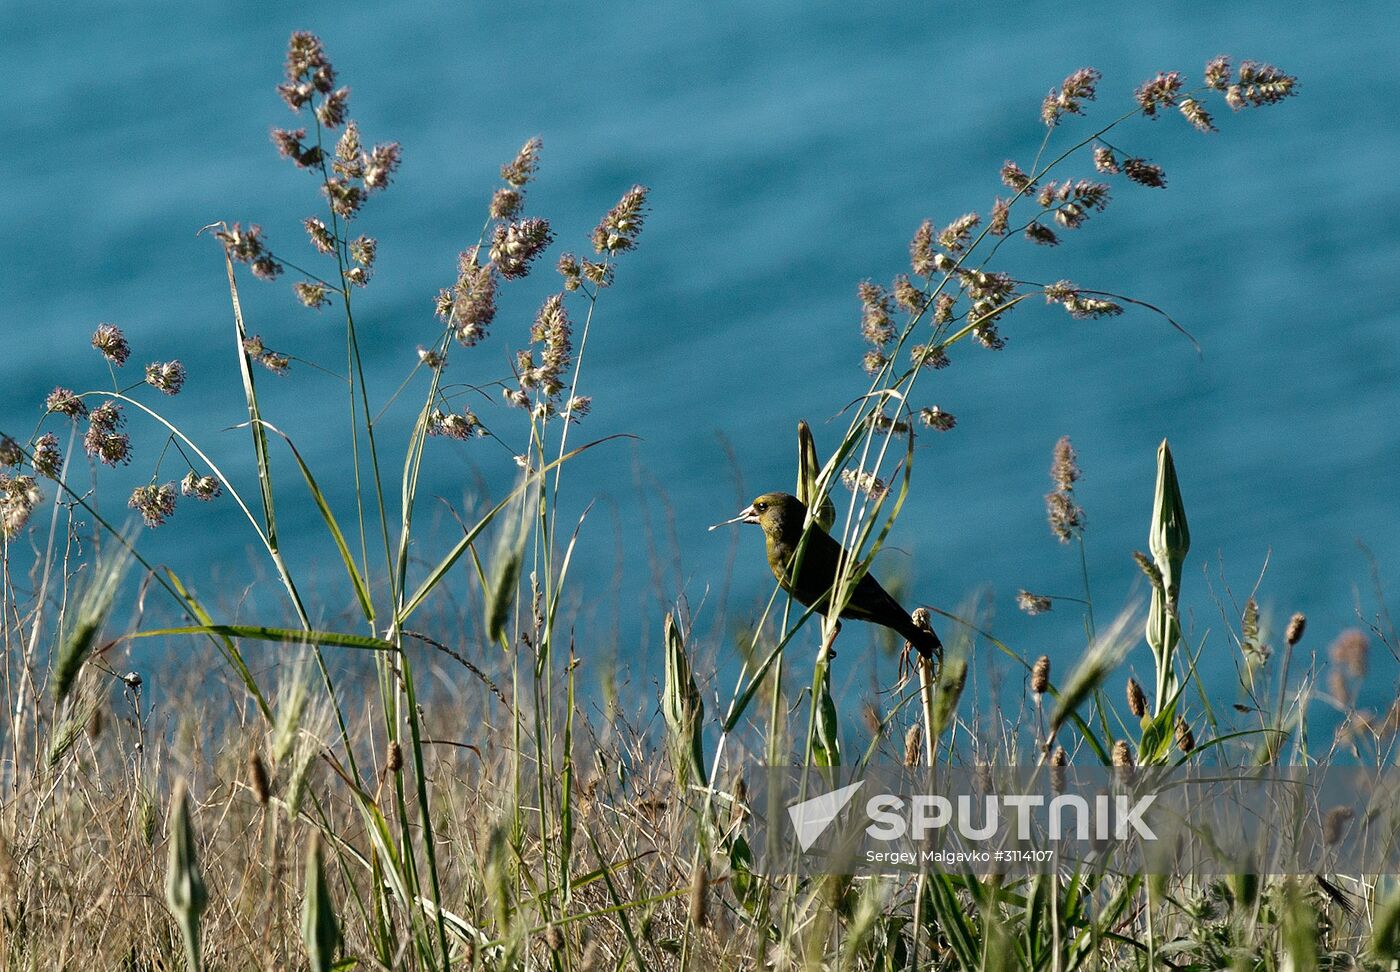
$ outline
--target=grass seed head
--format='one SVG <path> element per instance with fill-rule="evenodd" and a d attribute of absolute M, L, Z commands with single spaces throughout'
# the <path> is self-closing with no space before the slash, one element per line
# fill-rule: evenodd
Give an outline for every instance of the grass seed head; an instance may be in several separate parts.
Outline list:
<path fill-rule="evenodd" d="M 1301 612 L 1296 612 L 1290 617 L 1285 633 L 1285 640 L 1289 647 L 1296 646 L 1304 634 L 1307 620 L 1305 615 Z"/>
<path fill-rule="evenodd" d="M 1141 685 L 1134 677 L 1130 677 L 1127 682 L 1126 689 L 1126 694 L 1129 710 L 1137 718 L 1142 719 L 1147 713 L 1147 702 L 1145 694 Z"/>
<path fill-rule="evenodd" d="M 62 453 L 56 436 L 52 433 L 45 433 L 36 439 L 32 446 L 32 467 L 36 473 L 51 479 L 58 479 L 62 466 Z"/>
<path fill-rule="evenodd" d="M 111 323 L 103 323 L 96 329 L 91 340 L 92 346 L 97 350 L 110 362 L 119 367 L 123 366 L 129 358 L 130 352 L 130 347 L 121 329 Z"/>
<path fill-rule="evenodd" d="M 533 177 L 538 170 L 542 141 L 539 137 L 533 137 L 525 143 L 512 161 L 502 166 L 500 174 L 502 179 L 517 190 L 525 186 Z"/>
<path fill-rule="evenodd" d="M 146 526 L 153 529 L 164 525 L 175 512 L 177 492 L 174 482 L 163 484 L 151 484 L 138 487 L 133 490 L 128 502 L 129 507 L 139 512 Z"/>
<path fill-rule="evenodd" d="M 1051 668 L 1051 663 L 1048 655 L 1041 655 L 1033 665 L 1031 676 L 1031 687 L 1034 694 L 1038 697 L 1044 695 L 1049 689 L 1049 683 Z"/>
<path fill-rule="evenodd" d="M 1196 744 L 1192 729 L 1184 716 L 1177 716 L 1174 733 L 1175 742 L 1179 750 L 1184 754 L 1190 754 L 1194 749 Z"/>
<path fill-rule="evenodd" d="M 1130 745 L 1124 740 L 1117 740 L 1113 746 L 1111 756 L 1116 778 L 1125 785 L 1130 784 L 1133 780 L 1135 769 L 1134 757 Z"/>
<path fill-rule="evenodd" d="M 58 385 L 47 396 L 45 404 L 46 411 L 63 415 L 75 419 L 86 416 L 88 412 L 86 405 L 72 390 Z"/>
<path fill-rule="evenodd" d="M 692 925 L 697 928 L 705 927 L 710 923 L 709 912 L 710 882 L 708 868 L 703 864 L 694 871 L 691 885 L 689 903 L 689 918 Z"/>
<path fill-rule="evenodd" d="M 247 765 L 248 784 L 257 802 L 262 806 L 266 806 L 269 800 L 271 792 L 271 784 L 265 764 L 257 750 L 253 748 L 249 755 Z"/>
<path fill-rule="evenodd" d="M 1069 763 L 1068 753 L 1063 746 L 1057 746 L 1050 757 L 1050 777 L 1052 788 L 1057 792 L 1061 792 L 1065 789 L 1066 779 L 1066 769 Z"/>
<path fill-rule="evenodd" d="M 1364 678 L 1368 670 L 1369 640 L 1364 632 L 1356 627 L 1343 631 L 1329 646 L 1328 653 L 1330 661 L 1344 671 L 1349 677 L 1357 679 Z"/>
<path fill-rule="evenodd" d="M 186 369 L 177 359 L 166 362 L 153 362 L 147 365 L 145 371 L 145 382 L 168 396 L 178 395 L 186 380 Z"/>
<path fill-rule="evenodd" d="M 1053 606 L 1050 597 L 1040 595 L 1021 589 L 1018 593 L 1016 598 L 1018 607 L 1025 613 L 1031 616 L 1035 616 L 1051 611 Z"/>

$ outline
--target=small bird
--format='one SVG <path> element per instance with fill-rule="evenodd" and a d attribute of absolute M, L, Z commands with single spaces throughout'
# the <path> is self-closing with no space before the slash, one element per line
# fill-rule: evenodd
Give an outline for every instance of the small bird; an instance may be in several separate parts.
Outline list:
<path fill-rule="evenodd" d="M 775 492 L 761 495 L 735 517 L 710 529 L 734 523 L 757 523 L 763 528 L 769 566 L 782 589 L 806 606 L 828 601 L 835 582 L 843 547 L 819 525 L 813 522 L 795 577 L 790 567 L 803 537 L 807 508 L 803 502 L 790 494 Z M 916 625 L 911 617 L 868 571 L 858 582 L 840 617 L 875 623 L 894 630 L 925 657 L 942 654 L 942 644 L 937 635 Z M 828 612 L 823 603 L 816 609 L 824 615 Z"/>

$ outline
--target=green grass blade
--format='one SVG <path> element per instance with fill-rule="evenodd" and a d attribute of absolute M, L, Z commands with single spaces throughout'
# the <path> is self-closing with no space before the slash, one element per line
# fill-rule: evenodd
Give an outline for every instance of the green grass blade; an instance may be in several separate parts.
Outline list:
<path fill-rule="evenodd" d="M 584 826 L 583 831 L 588 838 L 596 856 L 602 864 L 602 874 L 609 898 L 613 901 L 614 911 L 622 927 L 632 960 L 639 972 L 647 972 L 648 966 L 641 956 L 639 945 L 626 913 L 626 904 L 613 880 L 611 867 L 606 864 L 606 858 L 591 828 Z"/>
<path fill-rule="evenodd" d="M 926 877 L 930 898 L 930 905 L 937 920 L 937 928 L 945 937 L 961 968 L 965 970 L 974 970 L 978 968 L 978 935 L 965 914 L 963 904 L 958 898 L 950 877 L 940 873 L 930 873 Z"/>
<path fill-rule="evenodd" d="M 350 578 L 363 613 L 368 621 L 373 622 L 375 616 L 368 587 L 349 549 L 343 534 L 311 470 L 289 436 L 268 422 L 262 421 L 264 427 L 282 438 L 288 446 L 300 470 L 336 546 L 340 557 Z"/>
<path fill-rule="evenodd" d="M 201 625 L 173 627 L 133 633 L 125 636 L 130 639 L 180 635 L 206 634 L 236 638 L 243 638 L 277 643 L 341 647 L 392 652 L 400 650 L 392 643 L 375 637 L 339 632 L 309 629 L 295 629 L 242 625 Z"/>
<path fill-rule="evenodd" d="M 581 515 L 572 533 L 566 549 L 552 595 L 549 601 L 546 613 L 546 622 L 544 626 L 544 638 L 542 642 L 546 658 L 552 645 L 552 636 L 560 600 L 569 571 L 579 535 L 585 520 L 592 508 L 591 501 Z"/>
<path fill-rule="evenodd" d="M 821 494 L 818 479 L 821 467 L 812 433 L 807 421 L 798 421 L 798 446 L 799 468 L 797 487 L 798 498 L 808 507 L 817 523 L 824 529 L 830 529 L 834 521 L 835 508 L 830 496 Z"/>
<path fill-rule="evenodd" d="M 562 463 L 596 446 L 613 439 L 635 437 L 623 434 L 615 434 L 591 442 L 572 450 L 524 479 L 504 498 L 487 512 L 454 546 L 444 559 L 436 565 L 425 580 L 399 610 L 395 623 L 401 626 L 443 579 L 456 562 L 490 523 L 531 484 Z"/>
<path fill-rule="evenodd" d="M 236 348 L 241 378 L 244 389 L 258 471 L 259 486 L 262 498 L 267 542 L 272 551 L 278 550 L 278 544 L 269 459 L 266 436 L 261 421 L 251 361 L 244 344 L 247 337 L 232 261 L 226 253 L 225 260 L 236 333 Z"/>
<path fill-rule="evenodd" d="M 158 412 L 138 400 L 119 392 L 106 392 L 103 396 L 127 403 L 140 410 L 167 429 L 173 437 L 191 450 L 208 467 L 224 486 L 230 496 L 242 511 L 267 551 L 289 596 L 301 622 L 309 626 L 300 596 L 280 551 L 275 542 L 258 522 L 238 491 L 229 479 L 203 450 L 180 429 Z M 83 502 L 84 507 L 90 509 L 89 504 Z M 65 488 L 72 496 L 72 491 Z"/>
<path fill-rule="evenodd" d="M 816 612 L 816 607 L 809 606 L 755 670 L 742 692 L 731 702 L 721 726 L 723 733 L 730 733 L 736 727 L 755 694 L 762 685 L 767 673 L 788 643 L 796 634 L 804 622 Z"/>
<path fill-rule="evenodd" d="M 235 641 L 227 636 L 211 635 L 234 668 L 240 679 L 253 698 L 264 718 L 271 724 L 273 718 L 269 704 L 242 656 Z M 204 626 L 214 626 L 212 618 L 200 602 L 188 590 L 173 570 L 165 567 L 165 573 L 170 583 L 183 601 L 187 610 Z"/>
<path fill-rule="evenodd" d="M 429 390 L 409 437 L 409 445 L 403 467 L 401 482 L 401 510 L 400 533 L 396 560 L 394 565 L 395 575 L 392 579 L 393 590 L 400 593 L 406 585 L 408 559 L 420 472 L 434 403 L 437 398 L 441 381 L 441 371 L 432 368 Z M 439 353 L 444 353 L 451 338 L 445 334 L 436 345 Z"/>

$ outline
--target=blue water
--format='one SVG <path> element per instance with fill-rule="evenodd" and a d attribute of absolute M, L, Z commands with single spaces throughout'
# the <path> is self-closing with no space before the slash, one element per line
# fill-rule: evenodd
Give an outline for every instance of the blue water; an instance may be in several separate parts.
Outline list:
<path fill-rule="evenodd" d="M 1078 595 L 1079 558 L 1050 537 L 1042 514 L 1051 446 L 1068 433 L 1081 455 L 1090 567 L 1101 621 L 1143 586 L 1128 553 L 1145 546 L 1157 441 L 1171 437 L 1194 537 L 1185 590 L 1194 637 L 1211 636 L 1205 671 L 1227 693 L 1234 663 L 1206 577 L 1232 614 L 1270 562 L 1258 596 L 1276 620 L 1306 610 L 1312 650 L 1375 606 L 1363 539 L 1392 594 L 1400 577 L 1400 524 L 1394 479 L 1400 464 L 1400 185 L 1391 174 L 1400 144 L 1390 90 L 1400 9 L 1387 2 L 1292 7 L 1286 17 L 1248 5 L 1202 7 L 1193 17 L 1143 5 L 1078 4 L 1072 14 L 1007 7 L 813 4 L 358 5 L 229 4 L 12 4 L 0 45 L 8 81 L 0 102 L 6 149 L 0 249 L 5 431 L 27 433 L 53 384 L 94 387 L 107 379 L 86 339 L 100 320 L 125 327 L 140 361 L 179 356 L 192 377 L 171 411 L 256 496 L 243 421 L 222 259 L 199 227 L 220 219 L 262 223 L 274 247 L 310 260 L 297 221 L 319 209 L 314 182 L 277 158 L 266 131 L 293 120 L 273 91 L 289 31 L 309 27 L 323 36 L 368 140 L 399 139 L 406 159 L 392 189 L 367 206 L 360 227 L 380 239 L 379 269 L 358 304 L 368 371 L 382 403 L 435 332 L 432 295 L 451 282 L 456 252 L 475 240 L 498 166 L 531 134 L 544 137 L 544 164 L 527 209 L 552 218 L 560 241 L 533 278 L 508 288 L 490 343 L 452 358 L 450 381 L 498 379 L 554 278 L 547 267 L 562 248 L 581 249 L 597 217 L 634 181 L 652 186 L 653 215 L 600 306 L 581 381 L 595 403 L 584 434 L 635 433 L 578 461 L 569 473 L 570 511 L 597 497 L 582 543 L 593 567 L 579 577 L 583 624 L 600 656 L 616 641 L 639 691 L 655 681 L 662 602 L 682 594 L 709 619 L 751 620 L 770 589 L 756 535 L 704 531 L 757 491 L 792 487 L 795 422 L 807 417 L 828 450 L 844 425 L 832 415 L 864 388 L 855 283 L 903 271 L 914 227 L 990 206 L 1004 158 L 1029 162 L 1040 137 L 1039 98 L 1072 69 L 1090 63 L 1105 73 L 1096 119 L 1120 110 L 1142 78 L 1175 67 L 1194 77 L 1212 54 L 1269 60 L 1302 77 L 1302 97 L 1268 110 L 1217 114 L 1222 134 L 1202 137 L 1177 117 L 1137 122 L 1116 140 L 1167 168 L 1166 193 L 1116 183 L 1114 203 L 1054 252 L 1009 245 L 1004 267 L 1031 279 L 1067 277 L 1163 305 L 1199 338 L 1204 354 L 1148 313 L 1084 323 L 1042 306 L 1013 314 L 1002 353 L 961 346 L 921 394 L 959 416 L 956 431 L 920 436 L 915 491 L 879 567 L 922 601 L 953 609 L 977 589 L 993 592 L 996 630 L 1019 649 L 1068 664 L 1083 644 L 1077 612 L 1024 619 L 1010 601 L 1017 588 Z M 246 588 L 276 591 L 228 500 L 211 509 L 185 504 L 170 530 L 143 538 L 143 546 L 232 612 Z M 285 380 L 263 379 L 266 417 L 293 432 L 348 524 L 351 513 L 342 384 L 299 363 Z M 508 453 L 493 443 L 432 443 L 424 490 L 425 558 L 454 535 L 442 501 L 470 510 L 513 480 Z M 335 316 L 294 306 L 288 280 L 243 284 L 248 325 L 273 347 L 344 370 L 343 334 Z M 289 556 L 331 619 L 349 603 L 329 544 L 284 454 L 279 466 Z M 130 468 L 102 475 L 107 511 L 149 472 L 160 441 L 133 419 L 143 451 Z M 385 461 L 396 468 L 417 388 L 385 418 Z M 706 653 L 732 674 L 733 645 L 707 626 Z M 516 418 L 491 405 L 482 416 L 521 440 Z M 870 670 L 853 663 L 843 676 L 863 689 Z M 1383 700 L 1393 671 L 1372 685 Z"/>

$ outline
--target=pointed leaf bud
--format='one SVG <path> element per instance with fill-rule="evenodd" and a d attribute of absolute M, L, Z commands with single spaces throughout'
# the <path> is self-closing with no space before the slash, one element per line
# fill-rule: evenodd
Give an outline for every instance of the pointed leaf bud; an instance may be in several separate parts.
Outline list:
<path fill-rule="evenodd" d="M 1172 456 L 1167 439 L 1163 439 L 1158 450 L 1158 466 L 1152 523 L 1149 536 L 1149 548 L 1165 575 L 1179 578 L 1181 565 L 1190 547 L 1190 533 Z M 1171 572 L 1167 568 L 1168 564 L 1176 566 Z"/>
<path fill-rule="evenodd" d="M 819 477 L 822 467 L 818 457 L 813 436 L 807 421 L 799 421 L 798 430 L 799 446 L 798 450 L 799 470 L 797 485 L 797 496 L 812 514 L 812 518 L 824 529 L 829 530 L 834 522 L 835 511 L 833 503 L 829 497 L 825 498 L 818 509 L 813 510 L 813 505 L 819 493 Z"/>

